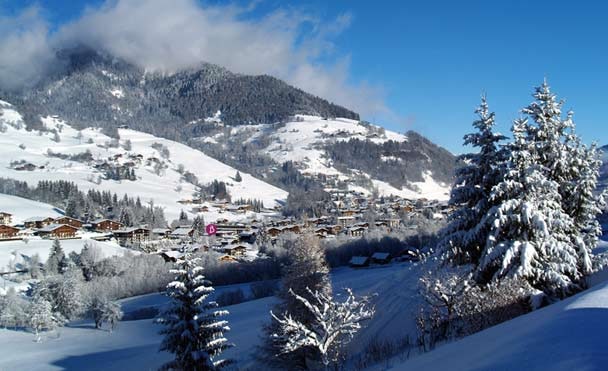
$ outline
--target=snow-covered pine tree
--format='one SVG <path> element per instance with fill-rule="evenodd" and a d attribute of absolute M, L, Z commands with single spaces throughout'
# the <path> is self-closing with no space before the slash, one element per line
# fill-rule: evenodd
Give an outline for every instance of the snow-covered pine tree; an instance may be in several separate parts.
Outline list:
<path fill-rule="evenodd" d="M 513 126 L 514 141 L 509 145 L 510 157 L 508 163 L 508 169 L 502 181 L 493 190 L 489 200 L 497 205 L 488 214 L 492 221 L 492 226 L 487 243 L 482 253 L 476 275 L 477 280 L 483 283 L 502 277 L 524 278 L 533 287 L 543 291 L 551 297 L 562 297 L 580 289 L 581 272 L 577 268 L 577 252 L 571 242 L 571 234 L 574 228 L 573 219 L 562 210 L 561 199 L 558 183 L 547 178 L 547 169 L 540 163 L 537 153 L 538 142 L 530 140 L 529 135 L 528 119 L 517 119 Z"/>
<path fill-rule="evenodd" d="M 317 237 L 311 234 L 304 234 L 289 246 L 289 253 L 290 263 L 284 269 L 280 290 L 277 296 L 282 300 L 273 310 L 275 314 L 288 314 L 295 320 L 308 326 L 312 326 L 316 319 L 301 301 L 294 296 L 292 292 L 310 301 L 314 300 L 312 292 L 318 292 L 331 298 L 332 292 L 329 277 L 329 268 L 326 261 L 325 252 L 321 246 Z M 303 348 L 286 354 L 281 351 L 285 345 L 286 338 L 282 336 L 272 336 L 281 332 L 278 322 L 273 321 L 264 328 L 265 336 L 261 354 L 262 362 L 281 368 L 301 369 L 306 367 L 306 359 L 314 357 L 315 353 L 311 349 Z"/>
<path fill-rule="evenodd" d="M 465 135 L 463 144 L 479 148 L 479 152 L 462 155 L 459 159 L 464 163 L 456 172 L 456 179 L 451 193 L 450 204 L 457 209 L 449 216 L 449 222 L 442 232 L 442 238 L 437 248 L 446 262 L 458 264 L 477 263 L 482 249 L 488 236 L 489 226 L 485 216 L 492 206 L 489 198 L 492 188 L 500 181 L 502 170 L 501 166 L 505 156 L 498 144 L 507 137 L 494 132 L 495 116 L 489 109 L 486 97 L 482 96 L 481 105 L 475 110 L 479 117 L 472 123 L 477 132 Z"/>
<path fill-rule="evenodd" d="M 50 275 L 63 273 L 67 265 L 66 257 L 59 240 L 55 239 L 52 244 L 51 251 L 45 265 L 45 274 Z"/>
<path fill-rule="evenodd" d="M 368 297 L 357 298 L 353 295 L 352 289 L 345 289 L 347 296 L 346 301 L 334 301 L 331 295 L 316 291 L 305 290 L 311 299 L 304 298 L 290 290 L 290 294 L 308 310 L 315 320 L 308 323 L 304 323 L 296 319 L 289 313 L 278 316 L 271 312 L 271 315 L 279 325 L 279 331 L 272 336 L 282 343 L 281 353 L 291 353 L 302 349 L 311 348 L 317 352 L 322 363 L 327 371 L 331 363 L 336 363 L 339 359 L 341 348 L 348 343 L 361 328 L 363 322 L 372 318 L 375 312 Z"/>
<path fill-rule="evenodd" d="M 527 125 L 527 131 L 528 141 L 536 145 L 532 148 L 533 155 L 544 168 L 546 178 L 558 184 L 562 210 L 571 217 L 574 223 L 574 227 L 570 234 L 573 245 L 577 251 L 577 262 L 580 272 L 586 275 L 592 272 L 592 251 L 597 244 L 598 238 L 601 234 L 601 227 L 597 220 L 603 206 L 603 198 L 595 194 L 601 161 L 595 147 L 589 148 L 583 145 L 580 138 L 575 133 L 575 126 L 572 111 L 567 112 L 566 117 L 562 118 L 562 110 L 563 104 L 551 90 L 548 84 L 545 80 L 542 85 L 536 88 L 533 96 L 536 100 L 522 110 L 533 120 L 534 125 Z"/>
<path fill-rule="evenodd" d="M 90 313 L 93 318 L 97 329 L 101 329 L 104 322 L 110 323 L 110 327 L 111 331 L 115 329 L 117 322 L 122 318 L 123 314 L 120 304 L 109 300 L 104 296 L 94 297 L 91 303 L 90 309 Z"/>
<path fill-rule="evenodd" d="M 170 271 L 175 275 L 175 280 L 167 285 L 167 295 L 172 299 L 169 307 L 161 316 L 159 322 L 166 326 L 160 333 L 165 335 L 159 350 L 175 354 L 175 359 L 164 365 L 162 369 L 197 370 L 213 370 L 222 368 L 231 362 L 228 360 L 219 358 L 222 352 L 232 345 L 228 343 L 223 334 L 229 330 L 227 321 L 218 319 L 229 312 L 222 310 L 217 310 L 217 303 L 208 300 L 208 296 L 213 292 L 213 288 L 202 272 L 203 268 L 198 265 L 200 258 L 194 258 L 189 254 L 185 254 L 176 264 L 176 268 Z"/>

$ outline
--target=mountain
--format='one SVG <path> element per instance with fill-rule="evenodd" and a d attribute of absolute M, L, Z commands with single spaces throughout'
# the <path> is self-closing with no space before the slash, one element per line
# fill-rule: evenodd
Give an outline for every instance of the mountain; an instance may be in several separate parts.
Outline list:
<path fill-rule="evenodd" d="M 150 72 L 112 56 L 83 47 L 58 52 L 59 64 L 50 75 L 33 87 L 16 92 L 0 92 L 0 98 L 12 103 L 28 129 L 49 130 L 40 118 L 56 117 L 74 129 L 99 128 L 109 137 L 119 138 L 118 128 L 125 128 L 182 143 L 199 150 L 227 165 L 287 191 L 346 187 L 352 189 L 388 195 L 393 194 L 408 197 L 447 198 L 455 163 L 455 156 L 416 133 L 398 134 L 359 120 L 359 114 L 302 91 L 270 76 L 249 76 L 233 73 L 221 67 L 207 63 L 173 74 Z"/>
<path fill-rule="evenodd" d="M 206 185 L 216 180 L 226 183 L 228 191 L 234 199 L 257 199 L 263 201 L 265 207 L 274 207 L 286 199 L 287 192 L 255 178 L 249 174 L 241 173 L 241 182 L 234 181 L 237 170 L 218 161 L 186 145 L 130 129 L 119 129 L 120 140 L 109 137 L 96 128 L 77 130 L 58 117 L 46 116 L 40 119 L 45 130 L 26 130 L 22 116 L 10 103 L 0 101 L 0 176 L 27 182 L 31 187 L 41 180 L 60 180 L 73 181 L 83 192 L 92 189 L 110 191 L 120 196 L 140 197 L 144 203 L 153 200 L 158 205 L 163 207 L 168 220 L 176 219 L 182 209 L 189 212 L 190 208 L 177 202 L 183 199 L 191 199 L 197 184 Z M 216 220 L 221 212 L 212 207 L 203 215 L 209 220 Z M 237 216 L 223 213 L 222 217 L 230 218 Z"/>
<path fill-rule="evenodd" d="M 603 190 L 604 189 L 608 188 L 608 145 L 602 147 L 599 149 L 603 152 L 601 157 L 603 164 L 600 169 L 600 186 Z"/>
<path fill-rule="evenodd" d="M 82 47 L 74 49 L 60 51 L 57 56 L 61 64 L 55 73 L 44 79 L 32 88 L 20 92 L 4 93 L 6 99 L 28 114 L 31 110 L 40 115 L 59 115 L 76 127 L 83 128 L 91 126 L 109 128 L 127 125 L 131 128 L 163 136 L 176 137 L 189 135 L 187 123 L 211 116 L 220 109 L 225 125 L 254 124 L 278 122 L 298 113 L 330 117 L 343 117 L 358 119 L 358 114 L 295 88 L 278 79 L 268 76 L 249 76 L 232 73 L 218 66 L 203 62 L 196 68 L 172 74 L 149 73 L 143 69 L 111 56 Z M 26 122 L 32 126 L 36 122 Z"/>

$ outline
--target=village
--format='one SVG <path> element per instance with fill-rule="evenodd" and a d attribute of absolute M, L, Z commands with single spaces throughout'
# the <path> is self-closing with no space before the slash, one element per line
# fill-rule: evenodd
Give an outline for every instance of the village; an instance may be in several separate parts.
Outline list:
<path fill-rule="evenodd" d="M 166 261 L 175 261 L 184 251 L 201 250 L 215 252 L 221 262 L 235 262 L 255 259 L 258 254 L 258 246 L 276 243 L 277 239 L 288 235 L 313 234 L 320 239 L 355 239 L 364 237 L 370 230 L 386 233 L 400 229 L 416 229 L 415 221 L 420 218 L 443 219 L 450 211 L 448 204 L 440 201 L 420 199 L 412 200 L 394 196 L 374 198 L 359 192 L 329 189 L 333 205 L 328 214 L 310 218 L 283 217 L 278 209 L 255 212 L 251 204 L 236 204 L 223 200 L 210 201 L 199 198 L 177 200 L 189 214 L 201 217 L 202 223 L 187 219 L 176 221 L 162 228 L 151 228 L 146 225 L 128 226 L 113 218 L 82 220 L 65 215 L 52 217 L 43 215 L 28 218 L 19 223 L 13 223 L 13 215 L 0 209 L 0 247 L 4 241 L 22 240 L 26 243 L 32 238 L 56 240 L 81 239 L 85 238 L 97 241 L 114 241 L 120 246 L 148 253 L 160 254 Z M 370 257 L 353 257 L 351 266 L 366 266 Z M 214 220 L 202 219 L 209 216 L 220 216 Z M 376 257 L 382 260 L 388 257 Z"/>

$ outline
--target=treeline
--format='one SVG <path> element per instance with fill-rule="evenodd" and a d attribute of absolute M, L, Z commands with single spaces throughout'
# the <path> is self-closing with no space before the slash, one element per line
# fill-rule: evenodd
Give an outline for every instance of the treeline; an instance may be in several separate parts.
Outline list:
<path fill-rule="evenodd" d="M 75 183 L 61 180 L 57 181 L 40 180 L 35 187 L 30 187 L 27 182 L 6 178 L 0 178 L 0 193 L 12 195 L 50 204 L 64 210 L 67 216 L 81 219 L 86 222 L 100 217 L 114 219 L 128 212 L 130 221 L 127 226 L 145 224 L 151 227 L 164 227 L 168 224 L 165 219 L 163 209 L 153 203 L 143 204 L 139 198 L 132 198 L 125 195 L 119 199 L 118 194 L 107 191 L 90 190 L 86 192 L 80 191 Z"/>

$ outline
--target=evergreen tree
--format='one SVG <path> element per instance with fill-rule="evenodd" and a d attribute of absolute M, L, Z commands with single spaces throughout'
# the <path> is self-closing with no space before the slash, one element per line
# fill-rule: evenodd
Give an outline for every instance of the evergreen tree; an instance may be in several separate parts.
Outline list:
<path fill-rule="evenodd" d="M 577 267 L 577 253 L 571 242 L 570 235 L 574 225 L 571 218 L 562 209 L 558 183 L 547 178 L 547 170 L 538 160 L 535 154 L 538 143 L 529 140 L 528 134 L 530 130 L 527 119 L 517 119 L 513 126 L 514 141 L 509 145 L 510 155 L 507 171 L 503 180 L 495 187 L 490 197 L 490 201 L 498 205 L 489 212 L 492 219 L 490 236 L 484 249 L 476 273 L 478 281 L 486 283 L 493 279 L 504 277 L 524 278 L 534 287 L 543 291 L 553 297 L 562 297 L 579 289 L 582 276 Z"/>
<path fill-rule="evenodd" d="M 49 256 L 45 265 L 45 273 L 48 275 L 58 274 L 63 273 L 67 265 L 67 260 L 64 252 L 58 239 L 55 239 L 52 244 L 51 251 Z"/>
<path fill-rule="evenodd" d="M 128 208 L 123 208 L 120 213 L 119 220 L 119 222 L 126 226 L 130 227 L 134 225 L 133 220 L 134 219 L 131 212 Z"/>
<path fill-rule="evenodd" d="M 503 135 L 494 133 L 495 119 L 494 113 L 489 111 L 485 95 L 476 111 L 479 117 L 473 124 L 478 131 L 464 136 L 464 144 L 479 148 L 479 152 L 462 155 L 460 159 L 464 165 L 456 170 L 456 179 L 451 193 L 450 204 L 457 209 L 449 216 L 449 224 L 442 232 L 443 236 L 438 246 L 447 261 L 458 264 L 477 263 L 482 249 L 488 236 L 489 228 L 488 220 L 484 217 L 493 205 L 489 200 L 492 189 L 501 179 L 501 164 L 504 158 L 504 151 L 499 149 L 499 142 L 505 139 Z"/>
<path fill-rule="evenodd" d="M 237 170 L 236 174 L 234 178 L 234 179 L 236 182 L 240 182 L 242 181 L 242 177 L 239 171 Z"/>
<path fill-rule="evenodd" d="M 187 254 L 176 263 L 176 268 L 170 271 L 175 275 L 175 280 L 167 285 L 167 294 L 171 299 L 170 307 L 163 313 L 160 322 L 166 326 L 161 332 L 165 337 L 161 344 L 160 350 L 175 354 L 175 359 L 164 365 L 163 369 L 196 370 L 213 370 L 222 368 L 230 363 L 230 361 L 218 358 L 222 352 L 231 346 L 224 337 L 224 333 L 229 331 L 228 322 L 217 318 L 227 314 L 227 311 L 217 310 L 217 303 L 208 301 L 208 297 L 213 291 L 210 282 L 205 279 L 202 273 L 203 268 L 198 265 L 200 259 Z"/>

